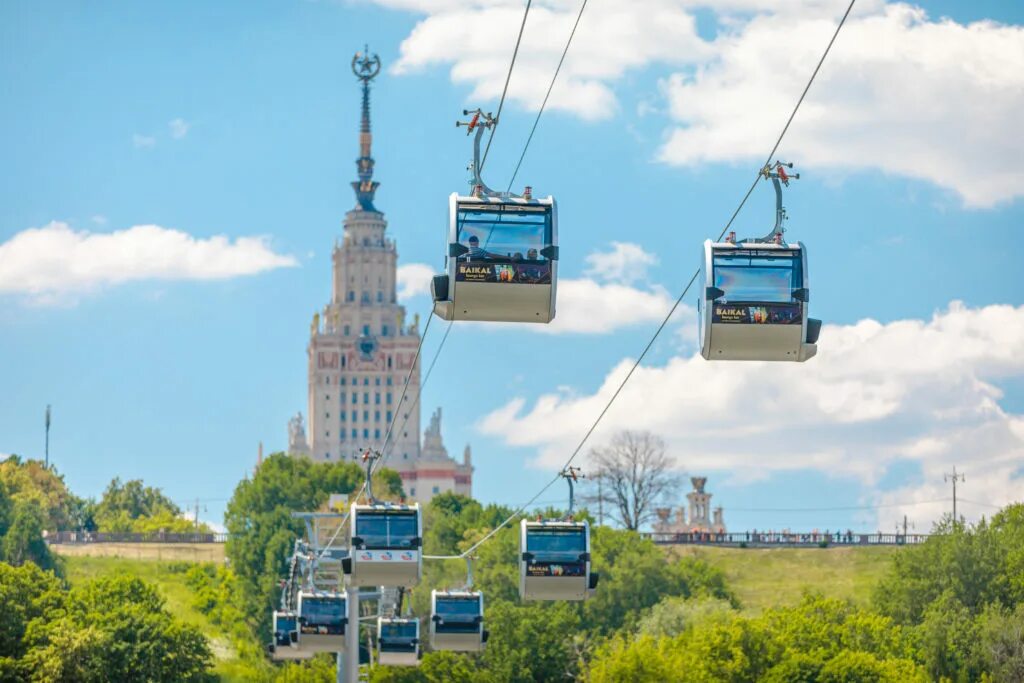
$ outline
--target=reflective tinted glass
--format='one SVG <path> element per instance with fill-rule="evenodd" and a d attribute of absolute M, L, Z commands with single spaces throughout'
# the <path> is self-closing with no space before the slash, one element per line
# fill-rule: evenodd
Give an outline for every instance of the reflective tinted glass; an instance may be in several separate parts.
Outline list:
<path fill-rule="evenodd" d="M 410 547 L 413 541 L 418 535 L 417 515 L 413 514 L 394 514 L 389 517 L 389 544 L 393 547 Z"/>
<path fill-rule="evenodd" d="M 480 615 L 479 601 L 477 598 L 467 599 L 462 599 L 444 598 L 438 597 L 436 603 L 436 613 L 443 618 L 459 617 L 472 618 Z"/>
<path fill-rule="evenodd" d="M 509 205 L 496 205 L 472 209 L 460 208 L 457 219 L 457 241 L 470 251 L 459 260 L 501 263 L 546 263 L 547 259 L 539 253 L 551 240 L 550 208 L 537 206 L 524 207 Z"/>
<path fill-rule="evenodd" d="M 388 523 L 387 516 L 381 513 L 361 512 L 357 515 L 356 527 L 354 535 L 362 538 L 365 545 L 369 548 L 380 548 L 387 547 L 387 542 Z"/>
<path fill-rule="evenodd" d="M 297 630 L 297 618 L 294 616 L 278 616 L 276 620 L 276 630 L 285 632 Z"/>
<path fill-rule="evenodd" d="M 345 615 L 345 605 L 343 600 L 339 598 L 312 598 L 302 597 L 301 615 L 310 623 L 325 625 L 339 625 Z"/>
<path fill-rule="evenodd" d="M 586 544 L 584 528 L 576 529 L 527 529 L 527 551 L 537 553 L 582 553 L 586 551 Z"/>
<path fill-rule="evenodd" d="M 417 622 L 413 621 L 403 622 L 383 622 L 381 625 L 381 637 L 387 639 L 412 639 L 418 636 Z"/>
<path fill-rule="evenodd" d="M 794 301 L 792 294 L 793 290 L 802 287 L 801 264 L 798 254 L 764 255 L 740 254 L 714 254 L 714 286 L 724 291 L 725 295 L 717 301 L 724 302 L 739 302 L 778 303 Z"/>

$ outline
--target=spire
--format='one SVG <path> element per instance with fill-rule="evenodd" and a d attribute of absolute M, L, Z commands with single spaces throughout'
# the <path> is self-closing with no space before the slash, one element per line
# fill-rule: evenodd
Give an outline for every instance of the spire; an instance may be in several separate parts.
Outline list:
<path fill-rule="evenodd" d="M 367 45 L 362 53 L 357 52 L 352 61 L 352 71 L 362 83 L 362 110 L 360 130 L 360 157 L 356 160 L 358 180 L 351 183 L 357 198 L 357 208 L 366 211 L 378 212 L 373 203 L 374 196 L 379 183 L 372 179 L 374 163 L 371 153 L 372 137 L 370 119 L 369 83 L 378 75 L 381 67 L 379 56 L 375 54 L 371 56 Z"/>

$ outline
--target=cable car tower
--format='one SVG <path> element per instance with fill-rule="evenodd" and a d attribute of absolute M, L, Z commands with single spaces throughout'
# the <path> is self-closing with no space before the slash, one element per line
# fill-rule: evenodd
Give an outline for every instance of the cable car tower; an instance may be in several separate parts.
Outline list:
<path fill-rule="evenodd" d="M 557 233 L 557 208 L 553 197 L 536 199 L 528 185 L 521 196 L 493 190 L 483 181 L 480 143 L 485 130 L 494 128 L 498 122 L 491 114 L 477 109 L 463 111 L 464 116 L 472 114 L 470 120 L 456 122 L 457 127 L 466 126 L 467 135 L 474 134 L 471 191 L 467 197 L 454 192 L 449 198 L 449 217 L 445 263 L 446 274 L 434 276 L 432 286 L 435 314 L 446 320 L 463 320 L 549 323 L 555 316 L 558 250 Z"/>
<path fill-rule="evenodd" d="M 776 161 L 760 170 L 762 177 L 772 182 L 776 196 L 775 225 L 766 236 L 737 241 L 736 232 L 730 232 L 724 242 L 705 241 L 701 269 L 702 294 L 698 299 L 698 327 L 701 353 L 707 360 L 756 360 L 805 362 L 816 354 L 821 321 L 808 317 L 810 295 L 806 249 L 801 242 L 787 243 L 783 238 L 787 216 L 782 200 L 782 188 L 801 176 L 786 173 L 794 164 Z"/>

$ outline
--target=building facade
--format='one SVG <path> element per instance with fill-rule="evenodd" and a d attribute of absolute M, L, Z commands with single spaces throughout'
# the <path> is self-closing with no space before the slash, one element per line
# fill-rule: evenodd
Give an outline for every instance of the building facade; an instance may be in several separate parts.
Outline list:
<path fill-rule="evenodd" d="M 332 254 L 332 285 L 330 302 L 312 318 L 308 348 L 308 430 L 299 414 L 289 422 L 289 452 L 319 461 L 356 460 L 367 450 L 378 451 L 384 456 L 384 465 L 400 472 L 407 495 L 422 502 L 441 492 L 454 491 L 470 495 L 472 471 L 468 446 L 463 464 L 449 458 L 440 434 L 440 408 L 424 436 L 424 449 L 419 448 L 420 366 L 414 363 L 420 341 L 419 316 L 407 321 L 405 307 L 397 302 L 397 250 L 395 242 L 386 235 L 387 222 L 373 202 L 379 183 L 373 179 L 372 137 L 370 119 L 370 82 L 380 69 L 380 59 L 363 52 L 353 62 L 353 69 L 362 83 L 362 110 L 359 139 L 360 157 L 356 160 L 358 179 L 352 183 L 357 205 L 345 214 L 342 239 L 336 241 Z"/>

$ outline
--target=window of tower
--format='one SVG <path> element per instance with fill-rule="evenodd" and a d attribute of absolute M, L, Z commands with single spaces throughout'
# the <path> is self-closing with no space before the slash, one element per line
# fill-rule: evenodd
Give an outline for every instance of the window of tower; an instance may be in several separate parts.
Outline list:
<path fill-rule="evenodd" d="M 351 437 L 352 439 L 356 439 L 358 435 L 358 430 L 356 429 L 352 429 L 351 432 Z"/>
<path fill-rule="evenodd" d="M 358 415 L 357 411 L 353 410 L 351 413 L 351 419 L 352 421 L 356 421 L 357 419 L 357 415 Z"/>
<path fill-rule="evenodd" d="M 368 291 L 363 291 L 362 293 L 361 302 L 365 304 L 369 304 L 371 301 L 370 296 Z"/>
<path fill-rule="evenodd" d="M 364 377 L 363 382 L 364 386 L 368 386 L 369 384 L 369 379 L 368 377 Z"/>
<path fill-rule="evenodd" d="M 347 301 L 352 302 L 356 301 L 355 300 L 355 294 L 354 290 L 348 290 L 347 295 Z"/>
<path fill-rule="evenodd" d="M 370 240 L 368 237 L 364 237 L 363 240 L 363 246 L 370 246 Z"/>
<path fill-rule="evenodd" d="M 364 439 L 368 439 L 369 437 L 369 430 L 367 429 L 363 429 L 363 437 Z"/>
<path fill-rule="evenodd" d="M 414 487 L 410 489 L 410 495 L 415 496 L 415 487 Z"/>
<path fill-rule="evenodd" d="M 438 494 L 440 491 L 439 487 L 438 486 L 434 486 L 432 490 L 433 495 L 434 494 Z"/>
<path fill-rule="evenodd" d="M 369 325 L 364 325 L 363 328 L 363 335 L 365 336 L 369 336 L 370 334 L 370 329 Z"/>
<path fill-rule="evenodd" d="M 340 384 L 343 386 L 345 386 L 346 382 L 346 378 L 345 377 L 341 377 L 340 380 Z"/>
<path fill-rule="evenodd" d="M 358 402 L 358 393 L 354 392 L 352 394 L 352 403 L 355 404 Z"/>
<path fill-rule="evenodd" d="M 368 410 L 364 410 L 363 413 L 363 420 L 365 421 L 369 421 L 369 412 Z"/>
<path fill-rule="evenodd" d="M 380 377 L 376 377 L 375 380 L 375 385 L 378 386 L 381 384 Z"/>
<path fill-rule="evenodd" d="M 381 401 L 381 396 L 380 392 L 376 392 L 375 395 L 375 403 L 376 405 L 380 405 Z"/>
<path fill-rule="evenodd" d="M 386 403 L 389 405 L 393 404 L 392 403 L 392 398 L 393 396 L 391 392 L 387 392 L 386 397 Z"/>
<path fill-rule="evenodd" d="M 346 356 L 344 355 L 342 355 L 341 360 L 341 367 L 344 368 L 346 367 Z"/>
<path fill-rule="evenodd" d="M 378 441 L 381 437 L 381 433 L 380 429 L 375 429 L 375 439 L 378 439 Z"/>
<path fill-rule="evenodd" d="M 346 395 L 343 391 L 339 395 L 339 399 L 341 403 L 345 403 Z"/>
<path fill-rule="evenodd" d="M 343 332 L 344 336 L 350 336 L 350 326 L 348 325 L 344 325 Z"/>
<path fill-rule="evenodd" d="M 377 292 L 377 302 L 382 304 L 383 300 L 383 292 L 379 290 Z"/>
<path fill-rule="evenodd" d="M 330 436 L 330 432 L 328 431 L 326 431 L 325 434 L 326 437 L 329 437 Z"/>
<path fill-rule="evenodd" d="M 382 325 L 382 331 L 381 333 L 383 337 L 387 337 L 389 334 L 389 329 L 387 325 Z"/>
<path fill-rule="evenodd" d="M 386 419 L 389 424 L 391 423 L 392 419 L 392 415 L 393 415 L 391 411 L 387 411 L 386 415 Z"/>
<path fill-rule="evenodd" d="M 392 357 L 388 355 L 387 360 L 387 368 L 390 369 L 392 368 Z M 389 376 L 388 381 L 389 386 L 391 383 L 391 379 Z"/>
<path fill-rule="evenodd" d="M 389 386 L 393 385 L 392 384 L 392 379 L 391 377 L 387 377 L 386 380 L 386 384 Z M 390 365 L 390 360 L 391 360 L 389 356 L 389 367 Z"/>
<path fill-rule="evenodd" d="M 325 452 L 325 459 L 329 460 L 330 458 L 330 454 L 329 452 Z"/>
<path fill-rule="evenodd" d="M 341 421 L 345 421 L 346 419 L 346 412 L 342 411 L 340 414 L 340 419 Z"/>
<path fill-rule="evenodd" d="M 380 420 L 380 414 L 381 414 L 379 410 L 375 411 L 375 421 L 379 422 Z"/>
<path fill-rule="evenodd" d="M 363 400 L 364 404 L 369 404 L 370 402 L 369 398 L 369 394 L 368 392 L 364 392 L 363 396 Z"/>

